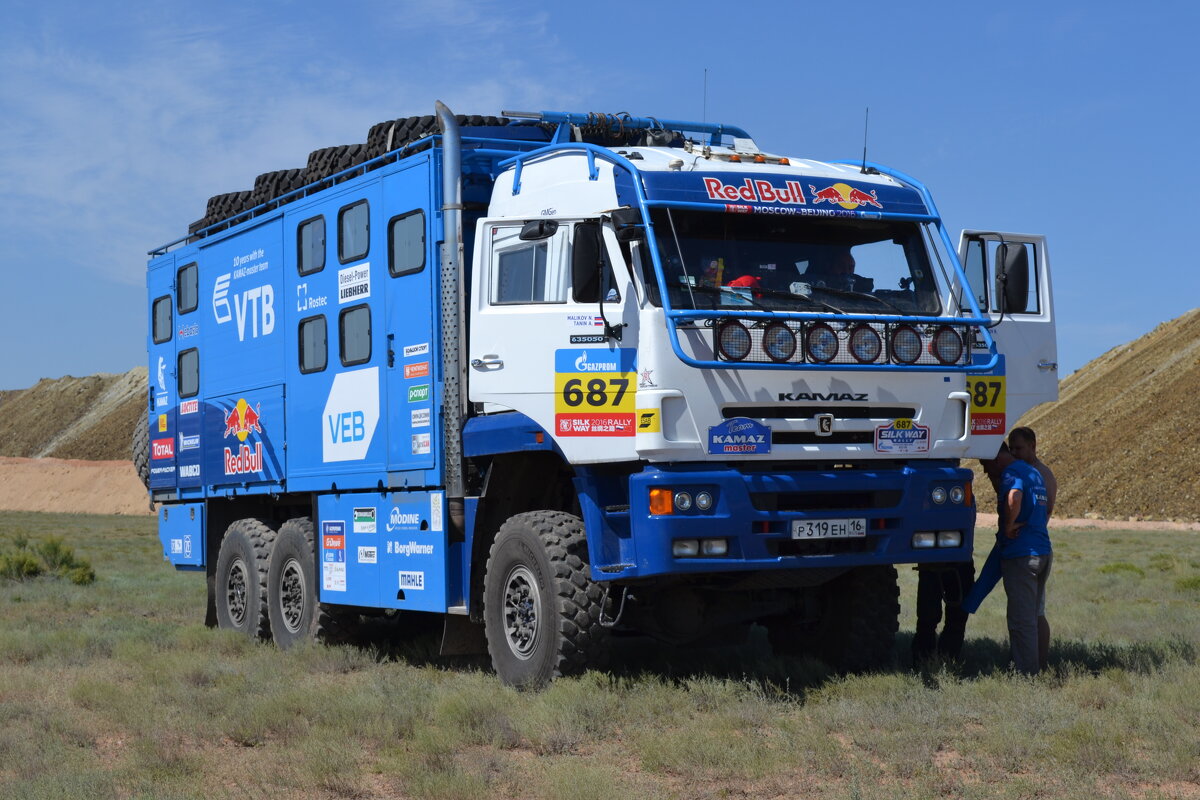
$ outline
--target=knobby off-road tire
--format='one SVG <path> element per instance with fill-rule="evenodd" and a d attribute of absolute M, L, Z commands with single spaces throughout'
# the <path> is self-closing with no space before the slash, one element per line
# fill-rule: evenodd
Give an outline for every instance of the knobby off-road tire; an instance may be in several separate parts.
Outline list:
<path fill-rule="evenodd" d="M 556 511 L 536 511 L 514 515 L 502 525 L 491 548 L 484 579 L 484 621 L 489 654 L 497 674 L 505 684 L 526 688 L 541 687 L 554 678 L 583 672 L 588 666 L 600 666 L 606 649 L 607 631 L 600 623 L 603 593 L 601 587 L 590 579 L 583 522 L 576 516 Z"/>
<path fill-rule="evenodd" d="M 149 488 L 150 469 L 149 464 L 149 434 L 147 418 L 143 417 L 136 423 L 132 432 L 131 457 L 135 470 L 146 488 Z"/>
<path fill-rule="evenodd" d="M 821 587 L 818 598 L 817 619 L 811 623 L 799 618 L 776 617 L 766 621 L 769 640 L 775 653 L 813 655 L 840 671 L 856 672 L 882 668 L 889 665 L 894 658 L 895 638 L 899 625 L 899 593 L 896 570 L 888 565 L 856 568 Z"/>
<path fill-rule="evenodd" d="M 271 636 L 276 645 L 284 649 L 314 637 L 316 629 L 317 587 L 314 548 L 314 526 L 309 518 L 293 518 L 282 525 L 276 537 L 269 560 L 267 584 L 268 612 Z"/>
<path fill-rule="evenodd" d="M 277 534 L 265 522 L 255 519 L 240 519 L 229 526 L 221 543 L 215 571 L 215 597 L 217 620 L 219 628 L 240 631 L 253 638 L 269 638 L 271 633 L 267 597 L 268 570 L 272 547 Z"/>

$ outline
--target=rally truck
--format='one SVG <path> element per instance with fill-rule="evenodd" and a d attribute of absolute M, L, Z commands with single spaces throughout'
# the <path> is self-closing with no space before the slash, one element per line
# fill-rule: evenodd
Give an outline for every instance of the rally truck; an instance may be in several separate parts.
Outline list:
<path fill-rule="evenodd" d="M 1016 416 L 1057 394 L 1056 350 L 1047 246 L 1041 236 L 978 230 L 952 243 L 927 188 L 915 178 L 872 162 L 823 162 L 768 153 L 737 125 L 591 113 L 510 111 L 496 117 L 455 117 L 439 102 L 436 115 L 389 120 L 372 127 L 365 143 L 314 150 L 305 168 L 260 174 L 252 189 L 217 196 L 184 236 L 151 252 L 148 267 L 149 416 L 136 432 L 134 454 L 155 506 L 166 561 L 207 577 L 207 622 L 288 646 L 309 638 L 337 641 L 374 616 L 440 621 L 444 652 L 486 651 L 503 682 L 530 686 L 603 663 L 613 636 L 639 635 L 670 642 L 733 641 L 760 624 L 776 652 L 811 654 L 843 669 L 870 668 L 891 658 L 899 613 L 896 564 L 937 565 L 971 559 L 974 507 L 968 458 L 991 457 Z"/>

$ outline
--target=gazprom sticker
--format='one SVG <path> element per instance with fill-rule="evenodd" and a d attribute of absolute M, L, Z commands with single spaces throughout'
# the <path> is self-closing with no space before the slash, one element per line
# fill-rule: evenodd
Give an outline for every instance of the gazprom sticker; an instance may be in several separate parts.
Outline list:
<path fill-rule="evenodd" d="M 930 427 L 919 425 L 910 419 L 900 418 L 887 425 L 880 426 L 875 429 L 874 448 L 876 452 L 895 454 L 923 453 L 929 451 L 930 441 Z"/>
<path fill-rule="evenodd" d="M 708 429 L 708 453 L 716 455 L 746 455 L 769 454 L 771 450 L 771 428 L 749 418 L 732 418 Z"/>

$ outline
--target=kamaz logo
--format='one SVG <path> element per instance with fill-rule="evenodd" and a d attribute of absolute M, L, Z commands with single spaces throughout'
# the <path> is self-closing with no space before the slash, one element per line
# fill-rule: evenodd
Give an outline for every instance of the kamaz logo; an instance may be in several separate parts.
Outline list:
<path fill-rule="evenodd" d="M 832 392 L 830 393 L 778 393 L 778 401 L 783 402 L 812 402 L 816 401 L 823 402 L 865 402 L 869 399 L 867 393 L 840 393 Z"/>

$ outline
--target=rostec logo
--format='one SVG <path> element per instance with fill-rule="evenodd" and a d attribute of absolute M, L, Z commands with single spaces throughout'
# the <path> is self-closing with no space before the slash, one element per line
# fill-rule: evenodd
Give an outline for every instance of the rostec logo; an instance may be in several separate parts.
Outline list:
<path fill-rule="evenodd" d="M 869 205 L 882 210 L 882 205 L 877 198 L 876 190 L 872 190 L 868 193 L 843 183 L 837 183 L 820 190 L 810 184 L 809 188 L 813 195 L 813 204 L 815 205 L 825 202 L 838 205 L 848 210 L 853 210 L 859 207 Z"/>
<path fill-rule="evenodd" d="M 214 316 L 218 324 L 224 324 L 236 317 L 239 341 L 245 341 L 249 321 L 251 338 L 270 335 L 273 331 L 275 322 L 273 287 L 269 284 L 261 285 L 233 295 L 233 310 L 228 299 L 231 275 L 227 273 L 218 277 L 214 285 L 213 300 Z"/>
<path fill-rule="evenodd" d="M 806 205 L 802 184 L 797 181 L 786 181 L 784 187 L 778 187 L 767 180 L 754 180 L 747 177 L 741 185 L 725 184 L 719 178 L 709 177 L 704 179 L 704 185 L 709 199 L 758 203 L 776 203 L 784 205 Z"/>
<path fill-rule="evenodd" d="M 152 459 L 157 460 L 174 458 L 175 454 L 174 443 L 174 438 L 157 439 L 152 441 Z"/>

